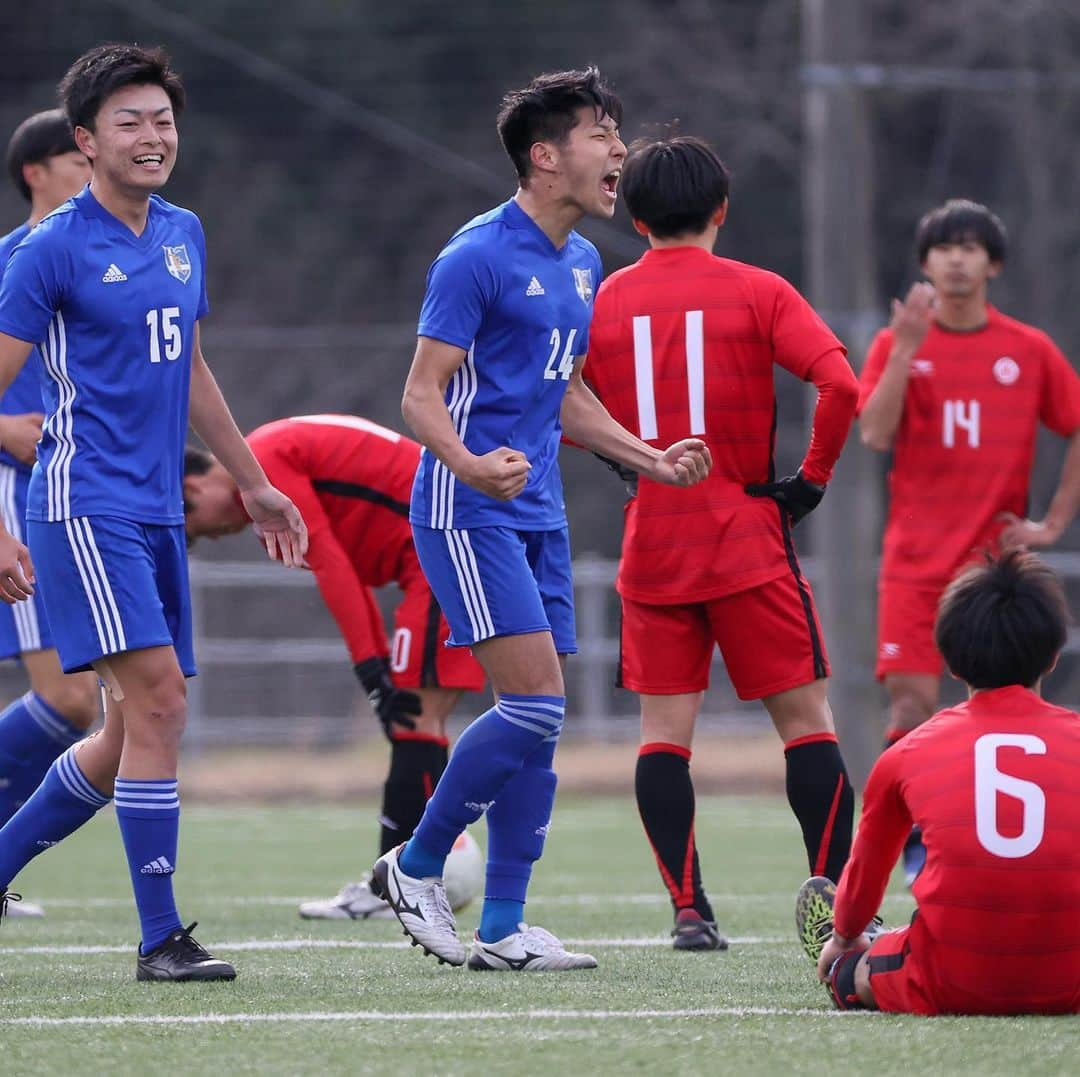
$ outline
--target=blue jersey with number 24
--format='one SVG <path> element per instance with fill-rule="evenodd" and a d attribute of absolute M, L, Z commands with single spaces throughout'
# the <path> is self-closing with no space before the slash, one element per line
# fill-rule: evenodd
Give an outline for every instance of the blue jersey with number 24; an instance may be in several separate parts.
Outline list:
<path fill-rule="evenodd" d="M 445 400 L 459 437 L 470 451 L 479 456 L 502 446 L 521 451 L 532 465 L 524 491 L 510 502 L 497 501 L 462 483 L 428 451 L 423 452 L 413 489 L 410 521 L 437 530 L 499 525 L 530 531 L 559 529 L 567 522 L 557 459 L 561 435 L 560 409 L 575 358 L 586 353 L 593 300 L 602 272 L 597 248 L 574 231 L 560 250 L 512 199 L 467 224 L 453 236 L 430 269 L 417 334 L 458 346 L 468 354 L 449 384 Z"/>
<path fill-rule="evenodd" d="M 13 251 L 0 282 L 0 332 L 40 346 L 45 423 L 29 491 L 28 519 L 53 522 L 83 516 L 110 516 L 150 524 L 182 524 L 182 463 L 187 424 L 191 353 L 196 323 L 208 310 L 205 283 L 205 239 L 197 216 L 152 195 L 146 227 L 140 237 L 103 208 L 87 188 L 44 219 Z"/>

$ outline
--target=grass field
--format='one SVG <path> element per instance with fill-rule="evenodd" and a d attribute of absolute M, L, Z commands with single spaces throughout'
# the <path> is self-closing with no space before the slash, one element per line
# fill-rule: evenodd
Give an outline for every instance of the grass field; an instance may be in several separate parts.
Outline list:
<path fill-rule="evenodd" d="M 1080 1064 L 1080 1025 L 1073 1019 L 919 1019 L 833 1012 L 793 936 L 793 894 L 803 876 L 801 846 L 785 804 L 780 800 L 703 798 L 699 804 L 699 842 L 718 919 L 733 943 L 727 953 L 677 954 L 669 948 L 670 913 L 629 800 L 567 799 L 558 806 L 548 852 L 534 879 L 529 917 L 597 955 L 599 970 L 572 974 L 478 974 L 442 966 L 407 947 L 394 923 L 328 924 L 300 922 L 294 908 L 300 897 L 327 895 L 369 859 L 374 808 L 185 808 L 178 887 L 182 916 L 200 920 L 199 939 L 237 964 L 241 975 L 233 985 L 139 985 L 134 980 L 135 921 L 118 834 L 110 811 L 24 872 L 16 888 L 49 906 L 49 919 L 5 921 L 0 935 L 0 1071 L 12 1074 L 141 1074 L 155 1070 L 238 1074 L 697 1073 L 801 1074 L 863 1071 L 869 1074 L 1072 1074 Z M 892 924 L 910 915 L 911 899 L 895 887 L 883 911 Z M 458 917 L 463 933 L 475 927 L 476 908 Z"/>

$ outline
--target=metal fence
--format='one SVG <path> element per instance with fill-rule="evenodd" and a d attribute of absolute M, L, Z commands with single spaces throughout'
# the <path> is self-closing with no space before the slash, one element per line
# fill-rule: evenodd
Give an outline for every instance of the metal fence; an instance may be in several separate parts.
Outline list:
<path fill-rule="evenodd" d="M 285 571 L 268 563 L 191 560 L 199 677 L 190 683 L 190 713 L 187 746 L 192 752 L 213 745 L 286 745 L 324 748 L 349 741 L 372 724 L 366 701 L 358 692 L 345 648 L 321 602 L 310 573 Z M 615 740 L 636 735 L 637 704 L 633 694 L 614 686 L 619 650 L 619 603 L 613 587 L 617 562 L 584 555 L 574 565 L 579 652 L 567 666 L 568 735 Z M 742 732 L 768 722 L 760 705 L 738 702 L 717 655 L 701 721 L 708 726 Z M 1065 705 L 1080 705 L 1080 636 L 1074 630 L 1058 668 L 1047 683 L 1047 696 Z M 1053 553 L 1046 558 L 1074 590 L 1080 585 L 1080 553 Z M 465 696 L 456 715 L 463 722 L 483 708 L 483 698 Z M 803 570 L 812 583 L 820 570 L 817 558 L 803 558 Z M 381 595 L 389 610 L 397 596 L 390 587 Z M 842 620 L 826 627 L 826 636 L 846 630 Z M 958 686 L 945 684 L 946 699 L 959 698 Z M 880 713 L 858 719 L 879 722 Z"/>

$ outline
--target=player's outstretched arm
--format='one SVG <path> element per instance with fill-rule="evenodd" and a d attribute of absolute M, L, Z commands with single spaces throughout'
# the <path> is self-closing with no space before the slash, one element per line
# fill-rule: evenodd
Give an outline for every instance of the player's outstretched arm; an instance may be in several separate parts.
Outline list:
<path fill-rule="evenodd" d="M 859 418 L 860 435 L 863 444 L 874 450 L 885 452 L 891 449 L 901 418 L 911 364 L 932 323 L 935 304 L 935 293 L 932 285 L 924 282 L 914 284 L 903 301 L 893 299 L 890 327 L 893 334 L 893 345 L 880 378 L 864 405 Z"/>
<path fill-rule="evenodd" d="M 711 455 L 705 442 L 697 438 L 684 439 L 660 451 L 633 435 L 616 421 L 582 379 L 581 370 L 584 360 L 580 358 L 570 379 L 561 412 L 562 428 L 567 439 L 655 481 L 671 485 L 690 486 L 706 478 L 712 466 Z"/>
<path fill-rule="evenodd" d="M 1059 540 L 1080 509 L 1080 430 L 1070 437 L 1058 485 L 1047 512 L 1042 520 L 1023 519 L 1010 512 L 1001 513 L 998 518 L 1006 524 L 998 540 L 1003 550 L 1018 547 L 1044 547 L 1052 545 Z"/>
<path fill-rule="evenodd" d="M 501 447 L 479 456 L 468 450 L 457 433 L 445 401 L 446 390 L 452 377 L 463 363 L 466 353 L 464 349 L 430 337 L 420 336 L 402 397 L 402 416 L 421 443 L 456 476 L 468 485 L 497 500 L 510 500 L 519 495 L 525 486 L 531 465 L 522 453 L 507 447 Z"/>
<path fill-rule="evenodd" d="M 241 434 L 201 351 L 198 323 L 193 344 L 190 396 L 190 423 L 198 435 L 236 481 L 245 509 L 253 522 L 256 533 L 263 542 L 270 558 L 279 559 L 288 567 L 303 567 L 308 544 L 307 528 L 298 510 L 291 500 L 271 485 Z"/>

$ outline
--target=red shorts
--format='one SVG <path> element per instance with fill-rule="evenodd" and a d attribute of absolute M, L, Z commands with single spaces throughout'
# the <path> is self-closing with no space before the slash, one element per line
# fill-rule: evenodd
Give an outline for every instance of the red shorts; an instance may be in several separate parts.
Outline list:
<path fill-rule="evenodd" d="M 760 699 L 829 676 L 829 666 L 810 586 L 799 576 L 790 573 L 756 587 L 704 602 L 679 605 L 650 605 L 622 598 L 620 685 L 648 695 L 670 695 L 699 692 L 707 689 L 713 649 L 717 644 L 739 699 Z"/>
<path fill-rule="evenodd" d="M 928 978 L 920 964 L 920 956 L 925 958 L 926 938 L 918 929 L 917 918 L 911 926 L 883 933 L 874 940 L 869 950 L 870 984 L 877 1007 L 882 1011 L 932 1016 L 941 1012 L 930 991 Z M 912 936 L 923 935 L 921 939 Z"/>
<path fill-rule="evenodd" d="M 895 673 L 922 673 L 940 677 L 944 669 L 943 659 L 934 642 L 934 623 L 942 589 L 925 587 L 884 580 L 878 584 L 878 656 L 875 674 L 878 680 Z"/>
<path fill-rule="evenodd" d="M 486 679 L 483 670 L 467 647 L 445 647 L 450 631 L 449 626 L 416 560 L 415 571 L 408 571 L 399 581 L 405 596 L 394 612 L 394 630 L 391 642 L 390 659 L 393 684 L 403 688 L 438 688 L 479 691 L 484 688 Z"/>

